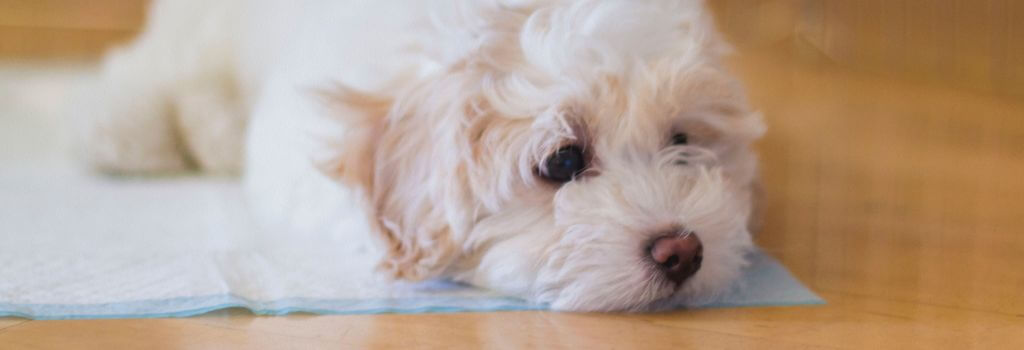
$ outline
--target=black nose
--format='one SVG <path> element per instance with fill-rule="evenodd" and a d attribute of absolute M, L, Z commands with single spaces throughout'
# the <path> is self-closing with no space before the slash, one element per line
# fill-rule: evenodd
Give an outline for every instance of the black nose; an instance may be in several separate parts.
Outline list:
<path fill-rule="evenodd" d="M 696 273 L 700 269 L 703 258 L 703 248 L 700 240 L 695 233 L 688 233 L 681 235 L 676 234 L 659 237 L 651 244 L 650 255 L 652 259 L 664 273 L 666 278 L 678 284 L 682 282 Z"/>

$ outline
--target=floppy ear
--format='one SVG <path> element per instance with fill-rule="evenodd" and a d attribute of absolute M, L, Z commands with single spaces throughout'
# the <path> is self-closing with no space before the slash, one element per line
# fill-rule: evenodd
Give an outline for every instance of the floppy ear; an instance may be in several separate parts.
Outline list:
<path fill-rule="evenodd" d="M 470 11 L 474 16 L 457 19 L 453 28 L 470 28 L 442 32 L 456 36 L 439 41 L 450 44 L 459 43 L 453 48 L 445 47 L 429 54 L 447 69 L 424 78 L 418 70 L 400 74 L 380 89 L 395 97 L 384 97 L 340 87 L 326 93 L 347 133 L 337 145 L 338 154 L 324 168 L 329 175 L 358 191 L 373 231 L 385 251 L 379 268 L 396 278 L 419 280 L 436 277 L 446 272 L 463 253 L 463 248 L 477 216 L 483 214 L 479 197 L 481 182 L 488 182 L 490 177 L 469 175 L 487 173 L 475 157 L 487 118 L 482 118 L 481 71 L 478 66 L 499 63 L 518 65 L 518 59 L 508 57 L 506 45 L 494 45 L 466 50 L 464 43 L 484 36 L 495 42 L 514 42 L 525 15 L 505 16 L 511 9 L 481 2 L 487 10 L 475 9 Z M 481 16 L 490 18 L 481 22 Z"/>
<path fill-rule="evenodd" d="M 450 177 L 451 168 L 435 157 L 436 141 L 430 134 L 437 125 L 429 125 L 431 118 L 411 117 L 395 115 L 394 100 L 342 88 L 329 92 L 330 102 L 347 130 L 333 148 L 339 151 L 330 162 L 322 166 L 324 171 L 358 193 L 372 230 L 384 253 L 378 268 L 394 278 L 412 280 L 421 280 L 439 276 L 454 261 L 458 254 L 445 208 L 450 208 L 448 194 L 453 181 L 459 181 Z"/>

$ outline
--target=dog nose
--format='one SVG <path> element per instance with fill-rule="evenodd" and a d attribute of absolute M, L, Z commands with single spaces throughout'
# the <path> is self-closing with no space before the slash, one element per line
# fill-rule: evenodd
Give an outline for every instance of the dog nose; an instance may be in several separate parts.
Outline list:
<path fill-rule="evenodd" d="M 667 235 L 656 239 L 651 246 L 650 251 L 650 255 L 654 262 L 658 264 L 666 278 L 678 284 L 695 274 L 700 269 L 703 258 L 703 248 L 700 240 L 695 233 L 688 233 L 684 235 Z"/>

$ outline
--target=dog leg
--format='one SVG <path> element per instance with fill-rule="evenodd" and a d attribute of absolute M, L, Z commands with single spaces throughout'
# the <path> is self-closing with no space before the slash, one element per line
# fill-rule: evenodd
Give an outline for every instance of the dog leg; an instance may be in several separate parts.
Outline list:
<path fill-rule="evenodd" d="M 222 81 L 206 82 L 180 92 L 175 100 L 177 121 L 184 145 L 199 168 L 203 171 L 217 173 L 235 173 L 240 170 L 243 157 L 243 147 L 245 136 L 246 113 L 231 86 L 227 83 L 231 79 L 226 79 Z"/>
<path fill-rule="evenodd" d="M 117 173 L 157 173 L 178 172 L 188 169 L 191 163 L 184 151 L 177 127 L 171 117 L 173 110 L 169 96 L 170 84 L 161 80 L 137 52 L 127 51 L 114 54 L 108 59 L 96 88 L 85 94 L 76 113 L 81 113 L 76 119 L 82 123 L 81 131 L 82 145 L 79 150 L 91 165 L 103 171 Z"/>
<path fill-rule="evenodd" d="M 94 166 L 102 170 L 118 173 L 160 173 L 177 172 L 194 168 L 216 172 L 235 172 L 240 168 L 245 118 L 234 77 L 232 44 L 230 39 L 231 17 L 234 2 L 209 2 L 198 0 L 170 0 L 154 2 L 147 29 L 130 46 L 115 52 L 107 58 L 99 85 L 85 103 L 93 107 L 80 109 L 80 113 L 90 114 L 84 119 L 85 155 Z"/>

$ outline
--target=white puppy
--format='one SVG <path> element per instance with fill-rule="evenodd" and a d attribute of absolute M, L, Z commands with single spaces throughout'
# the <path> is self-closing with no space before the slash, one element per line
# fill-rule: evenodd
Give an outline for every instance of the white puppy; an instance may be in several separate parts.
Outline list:
<path fill-rule="evenodd" d="M 198 169 L 217 172 L 242 171 L 254 213 L 271 228 L 292 234 L 342 232 L 356 242 L 362 236 L 376 238 L 382 272 L 399 279 L 450 278 L 520 296 L 564 310 L 646 310 L 707 302 L 734 284 L 753 244 L 748 229 L 757 161 L 749 146 L 764 132 L 760 117 L 748 108 L 740 86 L 719 64 L 725 48 L 701 2 L 694 0 L 487 0 L 465 1 L 443 0 L 171 0 L 155 2 L 147 28 L 133 44 L 109 55 L 89 115 L 86 151 L 94 165 L 111 172 L 146 173 Z"/>

